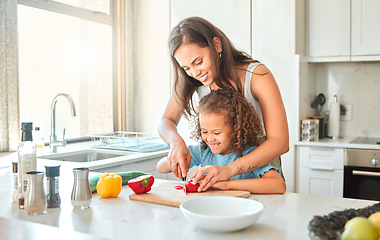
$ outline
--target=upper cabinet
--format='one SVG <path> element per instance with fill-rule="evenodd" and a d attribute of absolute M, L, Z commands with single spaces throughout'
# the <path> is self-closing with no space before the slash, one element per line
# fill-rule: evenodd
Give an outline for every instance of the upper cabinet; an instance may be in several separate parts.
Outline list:
<path fill-rule="evenodd" d="M 351 27 L 351 61 L 363 61 L 380 60 L 380 26 L 379 28 L 380 20 L 380 0 L 351 0 L 351 20 L 352 18 Z"/>
<path fill-rule="evenodd" d="M 326 62 L 349 61 L 380 61 L 380 28 L 377 26 L 380 22 L 380 1 L 376 0 L 336 0 L 332 1 L 328 0 L 308 0 L 308 58 L 309 62 Z"/>

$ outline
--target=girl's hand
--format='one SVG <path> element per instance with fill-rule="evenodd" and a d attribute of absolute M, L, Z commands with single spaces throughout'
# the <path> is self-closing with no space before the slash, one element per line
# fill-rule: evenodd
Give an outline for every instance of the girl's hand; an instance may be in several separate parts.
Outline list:
<path fill-rule="evenodd" d="M 172 144 L 167 158 L 169 162 L 169 165 L 171 170 L 175 175 L 176 176 L 181 179 L 187 175 L 188 169 L 190 166 L 191 160 L 191 156 L 189 151 L 184 142 L 177 142 L 173 144 Z"/>
<path fill-rule="evenodd" d="M 220 166 L 208 165 L 206 166 L 201 168 L 196 171 L 191 177 L 191 178 L 195 184 L 199 182 L 200 186 L 198 189 L 198 192 L 206 191 L 207 189 L 211 187 L 217 182 L 221 181 L 228 180 L 233 176 L 233 172 L 229 166 Z"/>

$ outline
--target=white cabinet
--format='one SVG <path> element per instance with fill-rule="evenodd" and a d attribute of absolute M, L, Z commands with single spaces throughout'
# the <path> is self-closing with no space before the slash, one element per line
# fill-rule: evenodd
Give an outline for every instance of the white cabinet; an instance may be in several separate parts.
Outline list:
<path fill-rule="evenodd" d="M 351 43 L 351 50 L 352 60 L 358 61 L 373 60 L 380 60 L 380 26 L 379 28 L 380 20 L 380 0 L 351 0 L 352 4 L 351 11 L 352 24 Z"/>
<path fill-rule="evenodd" d="M 355 61 L 376 61 L 380 60 L 380 29 L 377 24 L 380 23 L 380 1 L 376 0 L 336 0 L 332 1 L 326 0 L 309 0 L 308 11 L 308 57 L 309 62 Z"/>
<path fill-rule="evenodd" d="M 342 197 L 343 195 L 344 155 L 344 149 L 338 148 L 318 148 L 301 146 L 297 148 L 298 181 L 297 187 L 299 193 L 314 195 Z"/>
<path fill-rule="evenodd" d="M 316 61 L 320 60 L 324 58 L 331 61 L 337 60 L 348 61 L 350 60 L 350 1 L 344 0 L 309 0 L 308 13 L 308 52 L 309 60 Z"/>

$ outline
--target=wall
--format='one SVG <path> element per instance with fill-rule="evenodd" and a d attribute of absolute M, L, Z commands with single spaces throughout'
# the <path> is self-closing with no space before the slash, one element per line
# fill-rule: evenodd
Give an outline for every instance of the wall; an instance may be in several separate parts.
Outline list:
<path fill-rule="evenodd" d="M 352 121 L 341 121 L 340 132 L 341 136 L 356 137 L 364 137 L 363 131 L 369 131 L 369 137 L 380 137 L 380 124 L 379 120 L 380 112 L 380 62 L 362 62 L 352 63 L 347 62 L 345 63 L 320 63 L 316 64 L 316 72 L 317 80 L 316 87 L 317 93 L 323 93 L 326 97 L 326 103 L 323 107 L 323 111 L 328 111 L 330 102 L 332 101 L 333 95 L 337 94 L 340 104 L 353 104 Z"/>
<path fill-rule="evenodd" d="M 170 60 L 168 52 L 168 46 L 167 42 L 170 31 L 170 13 L 169 0 L 135 0 L 135 50 L 134 63 L 135 67 L 134 82 L 134 101 L 136 114 L 135 118 L 136 124 L 135 131 L 146 132 L 157 132 L 157 127 L 166 106 L 171 87 L 170 78 Z"/>
<path fill-rule="evenodd" d="M 272 71 L 281 92 L 287 115 L 289 130 L 289 139 L 290 151 L 282 156 L 282 160 L 283 168 L 287 184 L 288 191 L 294 191 L 295 171 L 295 143 L 298 139 L 298 102 L 299 76 L 298 72 L 299 68 L 299 57 L 295 55 L 295 1 L 290 0 L 286 1 L 282 0 L 272 0 L 270 1 L 253 1 L 252 12 L 252 31 L 253 57 L 264 63 Z"/>

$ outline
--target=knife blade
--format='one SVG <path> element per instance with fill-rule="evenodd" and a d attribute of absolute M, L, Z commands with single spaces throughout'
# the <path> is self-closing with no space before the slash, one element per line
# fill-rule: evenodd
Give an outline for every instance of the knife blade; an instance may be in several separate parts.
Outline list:
<path fill-rule="evenodd" d="M 184 182 L 184 189 L 185 195 L 187 195 L 186 182 L 187 175 L 186 177 L 182 177 L 182 181 Z"/>

